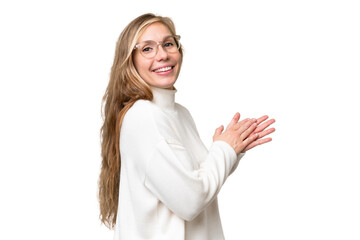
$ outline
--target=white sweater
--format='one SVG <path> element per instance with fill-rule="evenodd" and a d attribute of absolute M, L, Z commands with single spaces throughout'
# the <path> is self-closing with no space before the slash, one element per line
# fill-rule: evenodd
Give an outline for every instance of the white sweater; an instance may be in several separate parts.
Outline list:
<path fill-rule="evenodd" d="M 152 88 L 154 97 L 153 101 L 138 100 L 127 112 L 122 123 L 120 138 L 121 168 L 118 212 L 114 240 L 131 240 L 220 240 L 224 239 L 218 208 L 217 195 L 228 176 L 235 170 L 243 154 L 237 155 L 231 146 L 225 142 L 219 141 L 214 142 L 209 150 L 205 147 L 200 138 L 193 120 L 187 109 L 174 101 L 176 90 Z"/>

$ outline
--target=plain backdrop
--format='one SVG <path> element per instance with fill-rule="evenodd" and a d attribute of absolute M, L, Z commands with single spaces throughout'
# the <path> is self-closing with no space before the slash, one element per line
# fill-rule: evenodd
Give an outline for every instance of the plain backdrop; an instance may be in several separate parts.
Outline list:
<path fill-rule="evenodd" d="M 360 79 L 360 10 L 358 1 L 343 0 L 205 1 L 85 1 L 67 0 L 57 1 L 14 1 L 1 1 L 0 6 L 0 161 L 0 239 L 113 239 L 113 232 L 100 224 L 97 195 L 97 184 L 101 161 L 100 154 L 101 100 L 108 82 L 117 38 L 124 27 L 137 16 L 149 12 L 171 17 L 175 23 L 185 50 L 183 68 L 177 83 L 176 101 L 187 107 L 192 114 L 204 143 L 210 147 L 215 128 L 222 124 L 226 126 L 237 110 L 243 117 L 259 117 L 265 114 L 276 119 L 273 141 L 248 152 L 234 174 L 230 176 L 219 194 L 219 207 L 226 240 L 277 239 L 360 239 L 360 218 L 359 87 L 357 83 Z"/>

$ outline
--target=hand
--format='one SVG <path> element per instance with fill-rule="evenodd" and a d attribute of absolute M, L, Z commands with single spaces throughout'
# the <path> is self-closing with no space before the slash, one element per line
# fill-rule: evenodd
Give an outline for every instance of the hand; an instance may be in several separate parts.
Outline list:
<path fill-rule="evenodd" d="M 245 119 L 239 122 L 240 114 L 236 113 L 232 120 L 229 124 L 223 133 L 224 125 L 217 128 L 213 137 L 213 141 L 219 141 L 219 140 L 227 142 L 231 146 L 232 146 L 236 153 L 237 154 L 245 150 L 245 148 L 259 138 L 259 134 L 254 132 L 257 128 L 258 124 L 256 119 Z"/>
<path fill-rule="evenodd" d="M 272 138 L 267 138 L 261 139 L 261 138 L 274 132 L 275 130 L 275 128 L 265 129 L 275 122 L 275 119 L 271 119 L 264 122 L 267 118 L 268 120 L 268 116 L 264 115 L 256 120 L 257 127 L 256 128 L 249 136 L 256 135 L 257 133 L 258 137 L 256 141 L 252 141 L 248 146 L 247 144 L 246 148 L 242 151 L 245 152 L 259 145 L 272 141 Z"/>

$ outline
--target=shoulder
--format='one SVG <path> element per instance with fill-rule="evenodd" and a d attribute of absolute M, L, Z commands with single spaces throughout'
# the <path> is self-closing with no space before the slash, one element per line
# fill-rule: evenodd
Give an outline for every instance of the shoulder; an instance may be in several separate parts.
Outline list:
<path fill-rule="evenodd" d="M 124 121 L 129 121 L 133 123 L 137 123 L 140 124 L 146 122 L 152 121 L 155 122 L 159 122 L 166 121 L 166 114 L 156 105 L 152 102 L 148 100 L 137 100 L 133 105 L 127 112 L 124 117 Z"/>
<path fill-rule="evenodd" d="M 122 124 L 122 131 L 124 127 L 125 128 L 138 128 L 144 125 L 148 125 L 152 123 L 153 113 L 157 109 L 153 107 L 153 103 L 147 100 L 139 100 L 135 102 L 125 114 Z"/>
<path fill-rule="evenodd" d="M 150 101 L 146 100 L 137 100 L 126 113 L 125 116 L 127 118 L 132 118 L 136 119 L 139 117 L 144 115 L 145 114 L 149 114 L 152 110 L 152 104 Z"/>
<path fill-rule="evenodd" d="M 141 136 L 145 137 L 152 136 L 158 139 L 169 138 L 173 135 L 173 129 L 171 126 L 171 122 L 166 115 L 160 108 L 150 101 L 146 100 L 137 100 L 134 104 L 128 111 L 125 115 L 123 121 L 121 128 L 121 134 Z"/>
<path fill-rule="evenodd" d="M 162 139 L 157 127 L 153 118 L 153 114 L 154 108 L 151 102 L 146 100 L 139 100 L 134 103 L 126 113 L 121 124 L 120 135 L 120 148 L 122 151 L 122 153 L 132 151 L 131 149 L 141 149 L 146 152 L 148 151 L 146 149 L 152 146 Z"/>

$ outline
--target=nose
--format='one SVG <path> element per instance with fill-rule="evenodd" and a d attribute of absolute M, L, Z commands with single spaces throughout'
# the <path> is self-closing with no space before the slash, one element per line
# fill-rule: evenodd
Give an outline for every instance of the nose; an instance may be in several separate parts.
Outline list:
<path fill-rule="evenodd" d="M 166 60 L 168 58 L 168 54 L 166 50 L 163 48 L 161 44 L 158 45 L 158 50 L 156 54 L 155 58 L 157 61 Z"/>

